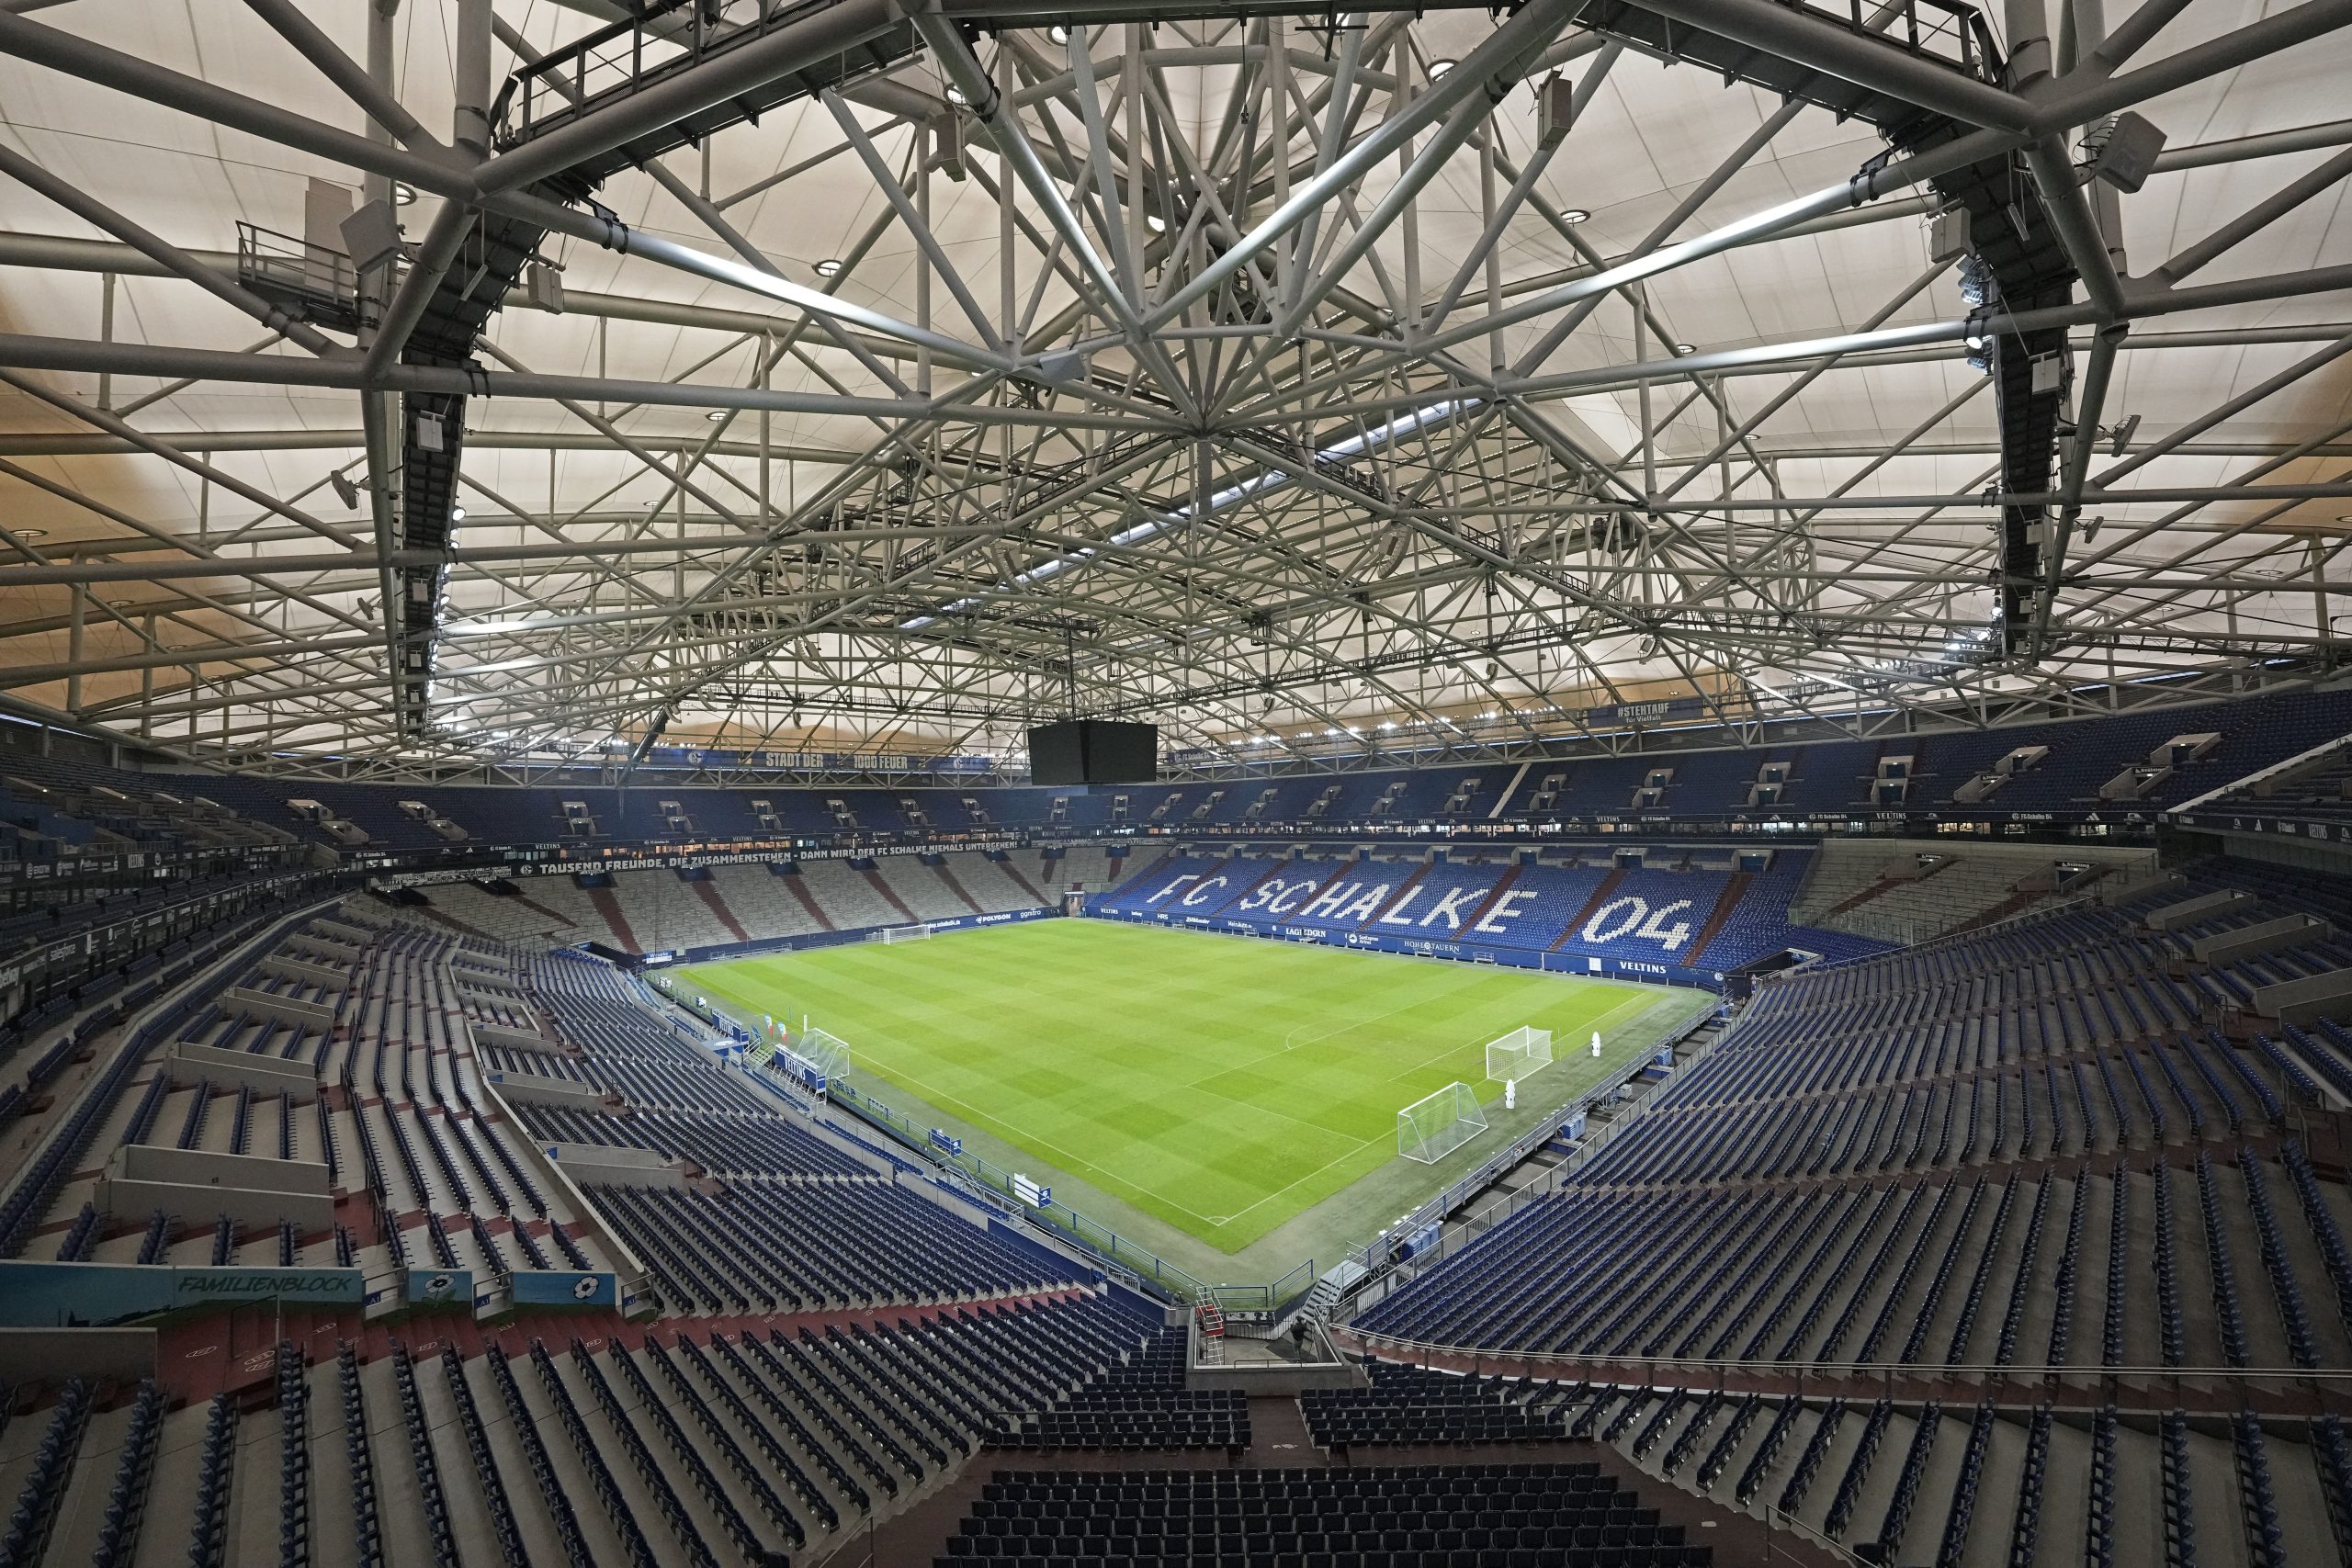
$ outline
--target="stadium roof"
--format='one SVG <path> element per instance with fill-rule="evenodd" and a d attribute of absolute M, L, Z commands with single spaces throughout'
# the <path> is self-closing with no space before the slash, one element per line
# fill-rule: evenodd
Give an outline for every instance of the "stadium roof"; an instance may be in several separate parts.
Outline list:
<path fill-rule="evenodd" d="M 1199 758 L 1333 756 L 1407 735 L 1438 747 L 1577 734 L 1589 710 L 1672 700 L 1721 723 L 1917 704 L 2064 712 L 2086 685 L 2222 670 L 2302 679 L 2326 653 L 2352 522 L 2352 234 L 2346 1 L 2154 0 L 2101 20 L 2098 0 L 1989 17 L 1949 0 L 1851 9 L 1761 0 L 1532 0 L 1514 11 L 1389 4 L 1340 14 L 1282 0 L 706 1 L 628 14 L 605 0 L 0 3 L 0 701 L 232 768 L 333 757 L 405 768 L 632 750 L 658 732 L 780 750 L 1016 753 L 1023 725 L 1067 711 L 1148 719 Z"/>

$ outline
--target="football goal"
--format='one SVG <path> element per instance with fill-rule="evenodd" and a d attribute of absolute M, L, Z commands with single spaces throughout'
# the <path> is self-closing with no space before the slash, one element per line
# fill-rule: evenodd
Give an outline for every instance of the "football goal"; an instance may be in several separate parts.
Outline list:
<path fill-rule="evenodd" d="M 1491 1081 L 1523 1080 L 1553 1062 L 1551 1032 L 1524 1026 L 1486 1045 L 1487 1077 Z"/>
<path fill-rule="evenodd" d="M 844 1042 L 820 1029 L 809 1028 L 780 1051 L 793 1077 L 813 1090 L 846 1076 L 850 1067 L 849 1051 Z"/>
<path fill-rule="evenodd" d="M 929 925 L 919 925 L 882 928 L 868 933 L 867 941 L 879 941 L 886 944 L 929 938 L 933 934 Z"/>
<path fill-rule="evenodd" d="M 1397 1124 L 1398 1155 L 1423 1163 L 1435 1163 L 1487 1130 L 1488 1124 L 1473 1089 L 1459 1080 L 1399 1111 Z"/>

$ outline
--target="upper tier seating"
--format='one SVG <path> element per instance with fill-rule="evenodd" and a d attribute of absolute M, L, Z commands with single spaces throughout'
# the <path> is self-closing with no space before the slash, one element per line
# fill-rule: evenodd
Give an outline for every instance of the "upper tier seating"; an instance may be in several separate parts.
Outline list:
<path fill-rule="evenodd" d="M 1152 830 L 1498 820 L 1725 818 L 1748 813 L 1835 816 L 1867 807 L 1949 809 L 2016 751 L 2038 758 L 1978 801 L 1988 810 L 2079 814 L 2102 806 L 2101 790 L 2136 766 L 2151 770 L 2124 807 L 2154 812 L 2198 796 L 2352 732 L 2352 690 L 2297 692 L 1996 729 L 1954 729 L 1882 740 L 1778 743 L 1742 749 L 1668 750 L 1474 767 L 1278 775 L 1080 790 L 1044 787 L 926 785 L 897 789 L 767 785 L 718 788 L 665 783 L 656 771 L 616 791 L 601 777 L 528 787 L 374 784 L 112 770 L 96 762 L 0 752 L 0 855 L 53 859 L 95 845 L 301 842 L 404 852 L 552 843 L 696 843 L 802 838 L 921 839 L 1002 829 Z M 2278 804 L 2322 811 L 2343 808 L 2341 759 L 2279 786 Z M 2194 755 L 2151 759 L 2177 736 L 2218 735 Z M 1877 782 L 1897 759 L 1908 759 L 1897 798 L 1882 797 Z M 1785 771 L 1773 799 L 1757 795 L 1767 766 Z M 1714 740 L 1709 731 L 1668 734 L 1667 739 Z M 296 800 L 312 802 L 323 814 L 296 815 Z"/>

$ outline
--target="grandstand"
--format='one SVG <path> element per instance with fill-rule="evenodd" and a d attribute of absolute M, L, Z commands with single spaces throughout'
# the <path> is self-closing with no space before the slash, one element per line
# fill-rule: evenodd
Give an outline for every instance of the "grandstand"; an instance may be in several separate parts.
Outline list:
<path fill-rule="evenodd" d="M 2352 302 L 2352 12 L 2342 0 L 1888 0 L 1152 1 L 1055 8 L 988 0 L 0 1 L 0 1568 L 2352 1568 L 2352 687 L 2345 654 Z"/>

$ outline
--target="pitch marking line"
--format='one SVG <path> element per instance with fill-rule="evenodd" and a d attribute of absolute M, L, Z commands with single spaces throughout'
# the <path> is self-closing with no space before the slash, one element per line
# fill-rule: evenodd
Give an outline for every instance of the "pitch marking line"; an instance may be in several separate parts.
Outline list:
<path fill-rule="evenodd" d="M 1102 1179 L 1099 1184 L 1136 1193 L 1180 1212 L 1211 1228 L 1220 1229 L 1348 1159 L 1353 1157 L 1386 1134 L 1376 1134 L 1357 1141 L 1353 1147 L 1280 1189 L 1268 1193 L 1238 1213 L 1222 1216 L 1207 1215 L 1091 1162 L 1046 1138 L 1015 1128 L 999 1117 L 982 1111 L 956 1096 L 938 1091 L 901 1067 L 895 1077 L 932 1103 L 949 1110 L 1016 1146 L 1027 1145 L 1049 1152 L 1075 1174 L 1082 1170 Z M 1194 1083 L 1182 1086 L 1329 1135 L 1333 1131 L 1247 1100 L 1240 1100 Z M 1638 992 L 1591 1021 L 1596 1029 L 1638 1002 L 1646 1008 L 1657 1000 Z M 1469 1048 L 1466 1043 L 1449 1047 L 1383 1081 L 1395 1082 L 1441 1058 Z M 866 1035 L 922 1055 L 923 1049 L 888 1032 L 868 1030 Z M 1289 1046 L 1267 1052 L 1209 1077 L 1234 1072 L 1287 1053 Z M 1346 1027 L 1356 1028 L 1439 998 L 1421 998 Z M 729 997 L 740 1005 L 750 1006 L 739 998 Z"/>
<path fill-rule="evenodd" d="M 1355 1147 L 1277 1190 L 1267 1194 L 1239 1212 L 1215 1223 L 1221 1228 L 1253 1212 L 1257 1208 L 1279 1197 L 1338 1165 L 1361 1154 L 1363 1150 L 1379 1141 L 1376 1137 L 1359 1141 Z"/>
<path fill-rule="evenodd" d="M 1284 1195 L 1298 1186 L 1302 1185 L 1332 1168 L 1362 1153 L 1363 1149 L 1380 1141 L 1380 1134 L 1360 1141 L 1354 1149 L 1351 1150 L 1314 1171 L 1309 1172 L 1280 1190 L 1268 1193 L 1245 1209 L 1220 1221 L 1207 1222 L 1221 1226 L 1236 1221 L 1252 1212 L 1256 1208 Z M 1641 1002 L 1646 1007 L 1652 1000 L 1638 994 L 1593 1020 L 1594 1027 L 1598 1028 L 1604 1021 L 1635 1002 Z M 1440 1052 L 1440 1055 L 1451 1054 L 1450 1052 Z M 1467 1047 L 1453 1047 L 1453 1051 Z M 1396 1081 L 1393 1078 L 1387 1081 Z"/>
<path fill-rule="evenodd" d="M 1206 1225 L 1217 1226 L 1224 1223 L 1093 1164 L 1042 1136 L 1015 1128 L 996 1116 L 981 1111 L 955 1096 L 935 1090 L 901 1067 L 886 1076 L 911 1089 L 933 1105 L 953 1111 L 976 1125 L 985 1127 L 1008 1144 L 1049 1151 L 1074 1174 L 1085 1170 L 1102 1179 L 1097 1184 L 1137 1193 L 1179 1211 Z M 916 1048 L 890 1034 L 869 1031 L 869 1037 L 876 1036 L 911 1050 Z"/>
<path fill-rule="evenodd" d="M 1220 1229 L 1348 1159 L 1352 1158 L 1385 1134 L 1377 1134 L 1358 1140 L 1353 1146 L 1319 1168 L 1267 1194 L 1238 1213 L 1221 1217 L 1204 1214 L 1158 1192 L 1107 1170 L 1046 1138 L 1016 1128 L 1000 1118 L 978 1110 L 956 1096 L 934 1090 L 917 1077 L 899 1068 L 897 1076 L 930 1102 L 953 1111 L 1017 1146 L 1023 1144 L 1052 1153 L 1056 1157 L 1069 1162 L 1074 1175 L 1081 1169 L 1103 1179 L 1102 1184 L 1136 1192 L 1182 1213 L 1206 1225 Z M 1329 1134 L 1332 1131 L 1272 1109 L 1204 1089 L 1200 1092 Z M 1467 1048 L 1466 1043 L 1448 1047 L 1385 1081 L 1393 1082 L 1421 1069 L 1432 1062 Z M 1596 1028 L 1634 1004 L 1651 1005 L 1653 999 L 1637 994 L 1593 1020 Z M 921 1049 L 888 1032 L 868 1031 L 869 1035 L 910 1050 Z M 1270 1051 L 1239 1066 L 1246 1066 L 1284 1053 Z"/>

